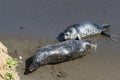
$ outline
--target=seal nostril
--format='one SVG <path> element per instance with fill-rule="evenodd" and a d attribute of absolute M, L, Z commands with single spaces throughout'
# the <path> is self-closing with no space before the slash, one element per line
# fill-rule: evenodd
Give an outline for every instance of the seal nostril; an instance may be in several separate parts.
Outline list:
<path fill-rule="evenodd" d="M 32 68 L 29 70 L 30 72 L 34 71 Z"/>
<path fill-rule="evenodd" d="M 24 75 L 28 75 L 28 72 L 24 72 Z"/>
<path fill-rule="evenodd" d="M 30 72 L 29 71 L 25 71 L 24 74 L 24 75 L 28 75 Z"/>
<path fill-rule="evenodd" d="M 34 72 L 32 71 L 36 71 L 31 68 L 30 68 L 26 70 L 25 69 L 24 75 L 29 75 L 27 74 Z"/>

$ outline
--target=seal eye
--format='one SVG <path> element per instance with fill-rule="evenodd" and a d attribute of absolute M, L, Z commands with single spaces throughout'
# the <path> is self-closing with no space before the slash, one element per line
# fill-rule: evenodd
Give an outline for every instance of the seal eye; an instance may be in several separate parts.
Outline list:
<path fill-rule="evenodd" d="M 70 36 L 67 34 L 65 34 L 65 36 Z"/>
<path fill-rule="evenodd" d="M 69 39 L 70 38 L 70 34 L 71 33 L 67 32 L 65 33 L 64 34 L 64 39 Z"/>
<path fill-rule="evenodd" d="M 64 36 L 69 36 L 70 34 L 70 32 L 68 32 L 64 34 L 66 35 Z"/>

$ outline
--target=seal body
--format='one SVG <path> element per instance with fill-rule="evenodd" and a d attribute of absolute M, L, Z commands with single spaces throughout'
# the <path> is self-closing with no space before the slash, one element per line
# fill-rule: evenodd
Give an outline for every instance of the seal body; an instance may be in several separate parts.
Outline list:
<path fill-rule="evenodd" d="M 69 26 L 62 34 L 62 38 L 63 36 L 64 40 L 75 39 L 79 39 L 80 40 L 85 37 L 88 36 L 98 34 L 104 33 L 105 36 L 107 34 L 105 32 L 107 27 L 109 27 L 109 25 L 107 25 L 101 26 L 95 23 L 89 22 L 82 22 L 84 23 L 75 24 L 71 26 Z"/>
<path fill-rule="evenodd" d="M 28 68 L 29 69 L 26 69 L 28 73 L 33 71 L 40 67 L 41 66 L 48 64 L 54 64 L 62 62 L 67 61 L 78 58 L 83 55 L 85 55 L 86 51 L 91 48 L 92 44 L 93 45 L 91 41 L 87 41 L 73 40 L 68 40 L 57 44 L 51 45 L 50 45 L 43 47 L 36 51 L 35 55 L 33 55 L 31 61 L 30 60 L 30 64 Z"/>

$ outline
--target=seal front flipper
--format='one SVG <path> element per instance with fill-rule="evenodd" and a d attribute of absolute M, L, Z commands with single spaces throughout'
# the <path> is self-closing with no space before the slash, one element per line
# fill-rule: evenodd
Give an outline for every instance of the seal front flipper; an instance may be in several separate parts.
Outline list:
<path fill-rule="evenodd" d="M 112 35 L 109 33 L 104 31 L 102 32 L 101 33 L 101 34 L 108 37 L 117 42 L 119 41 L 114 38 L 114 37 L 118 37 L 114 35 Z"/>
<path fill-rule="evenodd" d="M 79 35 L 77 35 L 76 40 L 82 40 L 81 36 Z"/>

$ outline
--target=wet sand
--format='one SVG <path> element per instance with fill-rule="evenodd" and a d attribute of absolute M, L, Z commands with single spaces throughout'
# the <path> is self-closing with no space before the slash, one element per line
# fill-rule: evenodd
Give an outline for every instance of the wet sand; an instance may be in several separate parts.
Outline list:
<path fill-rule="evenodd" d="M 119 28 L 120 22 L 120 16 L 119 5 L 120 1 L 118 0 L 110 0 L 112 1 L 104 0 L 93 0 L 89 1 L 85 0 L 62 0 L 58 1 L 54 0 L 51 1 L 47 0 L 37 0 L 31 1 L 33 0 L 13 1 L 8 1 L 0 0 L 0 29 L 0 41 L 2 42 L 8 47 L 9 53 L 12 57 L 17 58 L 19 57 L 17 56 L 22 56 L 22 60 L 23 62 L 18 64 L 17 69 L 18 72 L 21 80 L 75 80 L 120 80 L 120 75 L 119 77 L 120 71 L 120 62 L 119 64 L 120 58 L 120 26 Z M 98 45 L 96 52 L 93 50 L 89 51 L 91 52 L 82 58 L 66 62 L 54 65 L 47 65 L 40 68 L 34 72 L 28 75 L 24 75 L 25 65 L 25 60 L 29 57 L 33 55 L 36 50 L 40 47 L 48 44 L 52 44 L 57 43 L 56 36 L 66 28 L 66 27 L 75 23 L 81 22 L 84 21 L 92 21 L 100 23 L 107 23 L 111 24 L 110 31 L 110 33 L 119 36 L 118 39 L 117 37 L 118 42 L 116 42 L 106 37 L 98 35 L 91 38 L 96 41 Z"/>
<path fill-rule="evenodd" d="M 120 78 L 119 73 L 120 75 L 120 68 L 119 70 L 120 64 L 119 62 L 120 58 L 120 44 L 117 43 L 106 37 L 98 35 L 98 37 L 92 37 L 92 41 L 93 40 L 97 41 L 98 47 L 96 51 L 92 50 L 85 56 L 81 58 L 74 60 L 58 64 L 54 65 L 47 65 L 39 68 L 39 69 L 32 73 L 28 75 L 24 75 L 25 67 L 25 63 L 24 63 L 26 59 L 34 54 L 36 50 L 37 49 L 44 45 L 57 43 L 58 42 L 54 39 L 40 39 L 33 37 L 17 37 L 13 36 L 5 37 L 1 37 L 1 41 L 8 47 L 9 54 L 14 58 L 17 58 L 18 60 L 18 56 L 22 56 L 22 63 L 19 63 L 17 67 L 17 70 L 21 80 L 40 80 L 38 79 L 47 80 L 74 80 L 72 79 L 79 80 L 79 79 L 86 80 L 91 80 L 95 79 L 99 80 L 103 79 L 104 80 L 108 79 L 111 80 L 119 80 Z M 120 38 L 118 38 L 119 39 L 120 41 Z"/>

